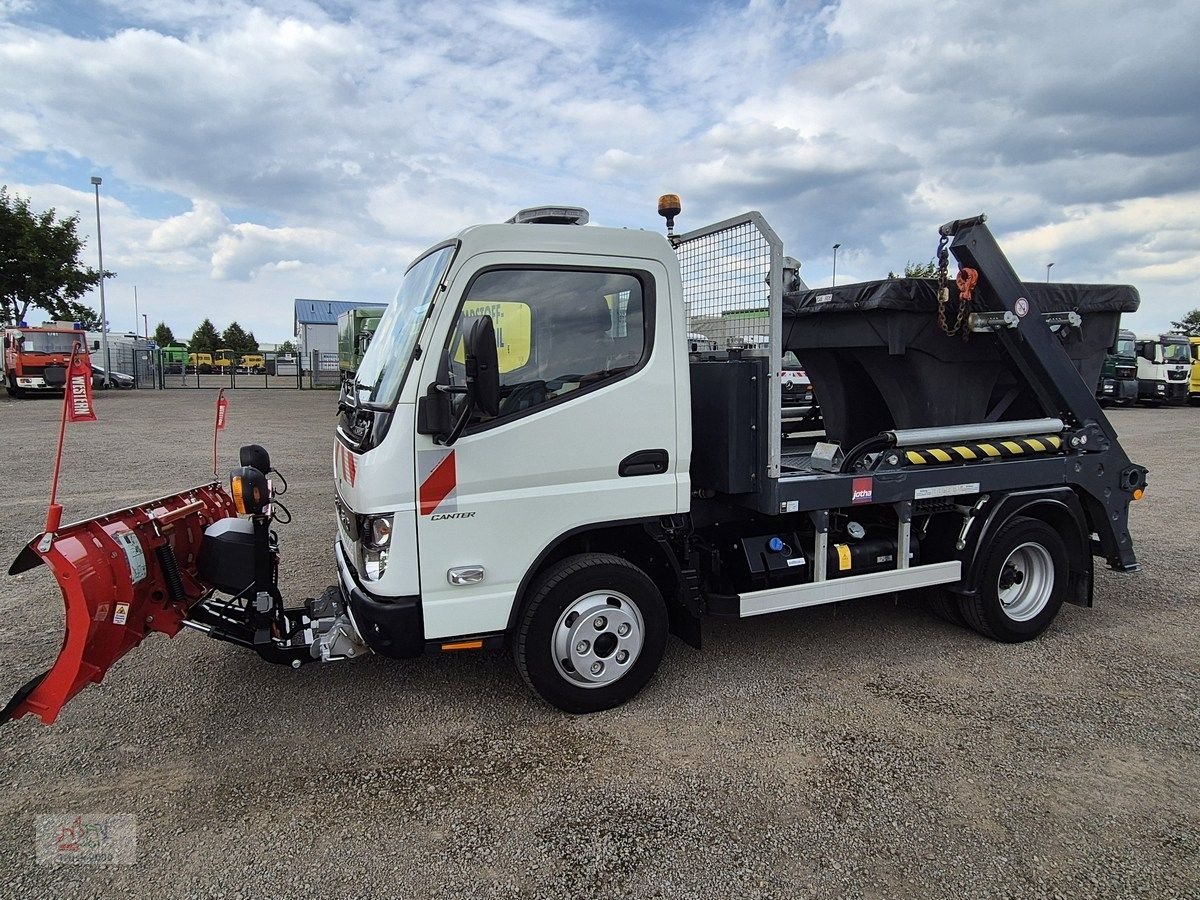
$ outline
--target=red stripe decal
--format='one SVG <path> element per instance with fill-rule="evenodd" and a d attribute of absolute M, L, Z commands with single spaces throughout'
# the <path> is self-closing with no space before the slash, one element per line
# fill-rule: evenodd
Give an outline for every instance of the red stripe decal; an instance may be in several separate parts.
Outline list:
<path fill-rule="evenodd" d="M 456 477 L 455 454 L 452 449 L 449 454 L 437 465 L 421 485 L 420 490 L 420 515 L 430 515 L 437 507 L 456 486 Z"/>

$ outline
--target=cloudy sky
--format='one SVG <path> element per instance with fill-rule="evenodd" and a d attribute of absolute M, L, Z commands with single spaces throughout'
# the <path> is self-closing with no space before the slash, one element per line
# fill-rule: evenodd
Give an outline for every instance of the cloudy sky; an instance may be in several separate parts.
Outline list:
<path fill-rule="evenodd" d="M 832 243 L 840 243 L 837 280 L 865 280 L 931 257 L 942 221 L 984 211 L 1021 276 L 1041 280 L 1050 261 L 1056 281 L 1132 282 L 1142 291 L 1142 310 L 1126 321 L 1152 332 L 1200 305 L 1200 66 L 1196 61 L 1200 3 L 1054 0 L 1051 4 L 906 0 L 687 2 L 495 0 L 422 2 L 183 0 L 0 0 L 0 181 L 41 208 L 80 213 L 93 266 L 95 211 L 89 176 L 103 176 L 101 199 L 110 320 L 117 329 L 132 329 L 134 285 L 152 324 L 162 317 L 184 338 L 206 314 L 222 327 L 235 318 L 266 342 L 290 337 L 293 298 L 389 300 L 404 267 L 423 247 L 470 223 L 503 220 L 520 207 L 549 202 L 585 205 L 595 223 L 660 229 L 654 199 L 668 189 L 684 196 L 683 230 L 756 207 L 772 222 L 812 286 L 830 283 Z"/>

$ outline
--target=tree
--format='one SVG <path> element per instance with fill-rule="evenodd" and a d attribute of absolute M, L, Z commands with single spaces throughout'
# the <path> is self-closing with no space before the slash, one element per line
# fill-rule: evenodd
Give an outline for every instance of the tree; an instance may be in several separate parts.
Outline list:
<path fill-rule="evenodd" d="M 924 264 L 915 264 L 910 261 L 906 263 L 903 278 L 932 278 L 937 277 L 937 267 L 935 262 L 931 260 Z M 888 272 L 888 279 L 894 279 L 898 277 L 894 272 Z"/>
<path fill-rule="evenodd" d="M 162 347 L 168 346 L 175 343 L 175 338 L 170 327 L 166 325 L 165 321 L 160 321 L 157 325 L 154 332 L 154 341 L 157 346 Z"/>
<path fill-rule="evenodd" d="M 219 348 L 220 336 L 210 319 L 206 318 L 195 330 L 188 344 L 189 353 L 211 353 Z"/>
<path fill-rule="evenodd" d="M 297 349 L 294 343 L 289 339 L 277 345 L 276 352 L 279 355 L 294 355 L 297 353 Z"/>
<path fill-rule="evenodd" d="M 76 232 L 79 220 L 78 214 L 60 220 L 53 208 L 39 214 L 31 210 L 29 199 L 9 194 L 6 186 L 0 186 L 0 321 L 15 323 L 26 319 L 31 307 L 42 309 L 51 319 L 67 321 L 95 320 L 95 313 L 77 300 L 100 284 L 101 272 L 81 264 L 80 257 L 84 244 Z M 113 277 L 114 273 L 106 271 L 103 277 Z"/>
<path fill-rule="evenodd" d="M 238 354 L 255 353 L 258 349 L 258 345 L 252 333 L 246 333 L 235 320 L 224 331 L 221 338 L 223 347 L 233 350 Z"/>
<path fill-rule="evenodd" d="M 1185 315 L 1182 320 L 1171 322 L 1173 330 L 1181 334 L 1194 337 L 1200 335 L 1200 308 L 1197 308 Z"/>

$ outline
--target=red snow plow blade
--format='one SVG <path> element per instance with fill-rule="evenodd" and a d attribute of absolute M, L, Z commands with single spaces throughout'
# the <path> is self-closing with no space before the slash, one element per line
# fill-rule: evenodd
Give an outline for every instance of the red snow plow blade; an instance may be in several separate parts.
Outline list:
<path fill-rule="evenodd" d="M 196 578 L 196 563 L 205 529 L 217 520 L 237 515 L 233 502 L 220 484 L 216 482 L 62 527 L 52 535 L 40 535 L 28 544 L 11 566 L 9 574 L 25 572 L 44 562 L 55 575 L 64 597 L 66 636 L 53 667 L 21 688 L 0 713 L 0 724 L 33 712 L 47 725 L 53 723 L 63 706 L 89 683 L 99 683 L 112 664 L 138 645 L 151 630 L 174 636 L 181 628 L 188 609 L 212 591 Z"/>

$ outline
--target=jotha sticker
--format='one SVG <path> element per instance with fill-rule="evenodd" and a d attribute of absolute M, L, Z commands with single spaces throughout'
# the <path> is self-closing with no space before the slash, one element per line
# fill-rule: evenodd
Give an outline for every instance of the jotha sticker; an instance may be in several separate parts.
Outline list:
<path fill-rule="evenodd" d="M 873 488 L 873 477 L 868 476 L 854 479 L 852 483 L 852 493 L 851 504 L 862 504 L 872 502 Z"/>

